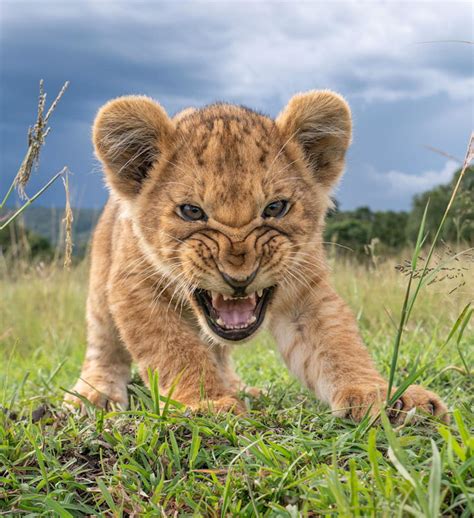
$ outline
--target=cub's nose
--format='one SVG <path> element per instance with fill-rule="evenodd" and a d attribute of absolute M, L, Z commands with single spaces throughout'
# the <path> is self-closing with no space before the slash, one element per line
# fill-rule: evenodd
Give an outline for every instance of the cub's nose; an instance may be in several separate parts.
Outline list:
<path fill-rule="evenodd" d="M 228 275 L 227 273 L 221 271 L 221 274 L 226 283 L 234 289 L 234 296 L 241 296 L 245 295 L 245 290 L 252 282 L 255 278 L 258 270 L 255 270 L 254 272 L 244 279 L 237 279 Z"/>

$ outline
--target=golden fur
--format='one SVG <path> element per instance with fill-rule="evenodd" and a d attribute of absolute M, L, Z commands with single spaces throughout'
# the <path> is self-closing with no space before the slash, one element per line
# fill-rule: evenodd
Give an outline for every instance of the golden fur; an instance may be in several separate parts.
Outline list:
<path fill-rule="evenodd" d="M 330 204 L 330 191 L 343 171 L 345 155 L 351 139 L 351 117 L 349 107 L 342 97 L 329 91 L 313 91 L 294 96 L 276 120 L 242 107 L 223 104 L 187 110 L 170 119 L 161 106 L 147 97 L 130 96 L 112 100 L 99 111 L 94 125 L 93 138 L 97 155 L 102 162 L 111 195 L 94 235 L 89 296 L 87 305 L 88 347 L 80 379 L 73 390 L 100 407 L 112 402 L 126 408 L 130 363 L 135 361 L 146 384 L 149 369 L 158 371 L 161 388 L 165 393 L 175 383 L 173 397 L 194 409 L 210 404 L 215 410 L 245 410 L 238 392 L 244 388 L 231 366 L 229 354 L 233 341 L 222 338 L 210 328 L 194 294 L 197 289 L 228 296 L 236 295 L 223 274 L 242 284 L 246 282 L 245 295 L 275 286 L 262 326 L 272 331 L 287 367 L 320 399 L 329 404 L 335 414 L 360 420 L 367 411 L 375 412 L 386 393 L 387 383 L 375 368 L 359 336 L 354 316 L 331 286 L 321 241 L 325 215 Z M 406 411 L 415 406 L 437 416 L 444 416 L 447 409 L 436 395 L 415 385 L 408 390 L 391 414 L 394 421 L 400 420 Z M 262 219 L 265 206 L 276 200 L 287 200 L 290 208 L 285 216 Z M 186 203 L 202 208 L 209 219 L 187 222 L 179 211 Z M 80 402 L 75 396 L 67 395 L 68 403 Z"/>

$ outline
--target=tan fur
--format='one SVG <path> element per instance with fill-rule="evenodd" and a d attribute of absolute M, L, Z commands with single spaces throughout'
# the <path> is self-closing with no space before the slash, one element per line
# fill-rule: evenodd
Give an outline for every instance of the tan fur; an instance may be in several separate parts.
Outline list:
<path fill-rule="evenodd" d="M 240 281 L 259 268 L 246 293 L 276 285 L 263 325 L 273 333 L 287 367 L 321 399 L 329 404 L 336 415 L 361 419 L 368 410 L 375 413 L 386 393 L 387 383 L 376 370 L 360 338 L 353 315 L 331 287 L 322 242 L 323 219 L 330 203 L 329 192 L 343 171 L 345 154 L 351 139 L 351 118 L 348 104 L 338 95 L 325 91 L 296 95 L 275 121 L 243 107 L 221 104 L 183 111 L 172 120 L 156 102 L 144 97 L 125 97 L 111 101 L 99 111 L 94 126 L 94 143 L 97 155 L 102 162 L 111 195 L 94 235 L 88 308 L 88 347 L 82 373 L 74 390 L 100 407 L 112 402 L 126 408 L 130 363 L 135 360 L 146 383 L 149 369 L 158 371 L 161 389 L 166 392 L 175 383 L 174 397 L 192 408 L 243 411 L 244 406 L 237 393 L 243 388 L 228 359 L 231 344 L 212 333 L 192 294 L 197 287 L 230 295 L 233 291 L 223 278 L 222 271 Z M 403 412 L 392 414 L 397 421 L 409 408 L 418 407 L 436 415 L 445 415 L 446 408 L 437 396 L 419 387 L 411 387 L 403 397 Z M 290 200 L 290 210 L 283 218 L 263 219 L 261 214 L 267 204 L 280 199 Z M 177 214 L 177 207 L 187 203 L 200 206 L 209 217 L 208 221 L 185 221 Z M 67 395 L 68 402 L 78 402 L 74 396 Z"/>

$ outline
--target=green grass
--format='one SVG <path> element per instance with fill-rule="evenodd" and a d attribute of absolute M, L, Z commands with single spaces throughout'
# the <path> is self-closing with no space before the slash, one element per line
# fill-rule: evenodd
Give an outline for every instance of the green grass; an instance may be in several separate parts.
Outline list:
<path fill-rule="evenodd" d="M 471 516 L 474 512 L 473 412 L 474 382 L 465 368 L 472 364 L 474 332 L 469 324 L 461 337 L 459 325 L 448 344 L 444 345 L 459 315 L 474 293 L 472 260 L 464 263 L 463 278 L 445 279 L 423 289 L 402 337 L 395 379 L 396 385 L 411 371 L 416 361 L 425 369 L 418 381 L 442 395 L 453 415 L 449 426 L 425 419 L 421 425 L 409 424 L 394 430 L 386 423 L 370 428 L 332 417 L 325 406 L 319 403 L 289 375 L 268 336 L 235 350 L 237 370 L 247 383 L 266 389 L 260 398 L 247 400 L 250 411 L 245 417 L 228 415 L 187 415 L 171 404 L 162 412 L 156 394 L 146 390 L 136 377 L 131 387 L 131 411 L 124 413 L 91 412 L 83 418 L 60 408 L 64 390 L 71 387 L 78 376 L 85 345 L 84 302 L 86 294 L 86 264 L 67 273 L 46 268 L 0 278 L 0 435 L 0 515 L 78 516 L 91 515 L 120 516 L 401 516 Z M 357 314 L 363 336 L 381 371 L 388 376 L 406 282 L 402 274 L 395 271 L 393 261 L 382 264 L 374 271 L 342 260 L 334 264 L 334 283 Z"/>

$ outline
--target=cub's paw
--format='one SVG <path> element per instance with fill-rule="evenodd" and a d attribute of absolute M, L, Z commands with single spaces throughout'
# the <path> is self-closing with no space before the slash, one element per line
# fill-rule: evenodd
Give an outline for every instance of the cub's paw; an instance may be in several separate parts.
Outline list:
<path fill-rule="evenodd" d="M 120 385 L 112 383 L 104 383 L 104 381 L 86 380 L 79 380 L 70 392 L 78 394 L 89 401 L 93 405 L 99 408 L 103 408 L 109 410 L 116 408 L 124 410 L 128 407 L 128 398 L 126 385 Z M 87 405 L 81 398 L 73 394 L 67 393 L 64 399 L 65 406 L 71 409 L 79 408 L 82 414 L 85 414 Z"/>
<path fill-rule="evenodd" d="M 401 407 L 400 411 L 405 413 L 414 408 L 420 410 L 424 413 L 437 418 L 446 423 L 449 423 L 449 418 L 448 409 L 438 395 L 418 385 L 411 385 L 398 401 L 401 401 Z"/>
<path fill-rule="evenodd" d="M 247 410 L 243 401 L 234 396 L 224 396 L 220 398 L 209 400 L 204 400 L 197 403 L 187 405 L 192 411 L 199 412 L 224 413 L 230 412 L 237 415 L 245 413 Z"/>
<path fill-rule="evenodd" d="M 243 390 L 244 393 L 249 395 L 254 398 L 257 398 L 261 396 L 263 392 L 262 389 L 261 389 L 257 387 L 248 387 L 246 386 Z"/>
<path fill-rule="evenodd" d="M 231 392 L 235 394 L 238 398 L 239 394 L 248 395 L 254 398 L 258 398 L 262 394 L 262 390 L 257 387 L 246 385 L 241 379 L 237 378 L 230 383 L 230 388 Z"/>
<path fill-rule="evenodd" d="M 262 389 L 261 389 L 257 387 L 242 385 L 237 389 L 237 394 L 241 394 L 245 395 L 250 396 L 253 398 L 259 398 L 262 393 Z"/>
<path fill-rule="evenodd" d="M 350 418 L 357 422 L 361 421 L 368 411 L 370 416 L 376 416 L 384 406 L 388 385 L 380 384 L 378 385 L 357 385 L 345 387 L 336 393 L 332 403 L 333 414 L 339 417 Z M 449 423 L 448 409 L 436 394 L 416 385 L 412 385 L 407 390 L 387 411 L 387 415 L 393 424 L 400 424 L 404 422 L 409 411 L 413 409 L 438 418 Z"/>

